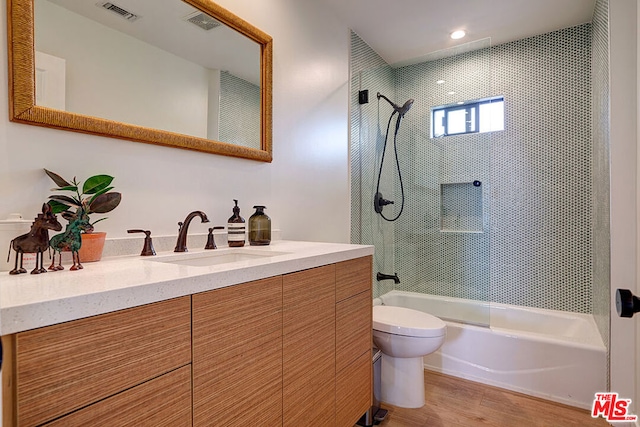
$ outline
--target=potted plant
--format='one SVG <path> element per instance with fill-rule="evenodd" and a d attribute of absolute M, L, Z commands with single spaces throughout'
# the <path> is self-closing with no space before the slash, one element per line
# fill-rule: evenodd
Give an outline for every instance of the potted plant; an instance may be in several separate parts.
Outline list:
<path fill-rule="evenodd" d="M 91 223 L 89 216 L 93 214 L 103 214 L 114 210 L 119 204 L 121 200 L 121 193 L 112 191 L 111 183 L 114 178 L 108 175 L 95 175 L 85 180 L 83 184 L 77 181 L 75 176 L 70 182 L 53 172 L 44 169 L 46 174 L 51 178 L 58 187 L 51 190 L 58 192 L 71 193 L 70 195 L 62 194 L 56 194 L 49 197 L 49 204 L 54 214 L 59 213 L 70 222 L 78 218 L 86 219 L 91 227 L 81 235 L 82 242 L 79 253 L 80 259 L 84 262 L 98 261 L 101 257 L 105 239 L 106 232 L 93 232 L 93 225 L 107 218 L 101 218 Z"/>

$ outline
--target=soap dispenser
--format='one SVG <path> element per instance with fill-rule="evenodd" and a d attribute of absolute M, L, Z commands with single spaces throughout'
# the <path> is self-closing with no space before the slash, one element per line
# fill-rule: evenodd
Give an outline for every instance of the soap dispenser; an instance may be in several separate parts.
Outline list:
<path fill-rule="evenodd" d="M 245 238 L 246 230 L 245 220 L 240 216 L 240 209 L 238 206 L 238 200 L 234 199 L 235 205 L 233 208 L 233 215 L 229 218 L 227 226 L 228 236 L 228 247 L 240 247 L 244 246 L 245 242 Z"/>
<path fill-rule="evenodd" d="M 258 245 L 256 246 L 269 245 L 271 240 L 271 220 L 264 212 L 265 206 L 258 205 L 253 207 L 257 210 L 249 219 L 249 241 L 251 246 Z"/>

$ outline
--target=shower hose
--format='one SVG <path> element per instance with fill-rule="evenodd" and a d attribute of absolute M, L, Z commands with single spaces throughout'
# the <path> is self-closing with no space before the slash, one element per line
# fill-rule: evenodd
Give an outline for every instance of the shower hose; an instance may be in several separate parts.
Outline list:
<path fill-rule="evenodd" d="M 401 206 L 399 211 L 394 218 L 387 218 L 382 211 L 379 212 L 383 219 L 390 222 L 396 221 L 402 213 L 404 208 L 405 199 L 402 176 L 398 157 L 397 144 L 397 136 L 402 116 L 398 114 L 393 140 L 393 145 L 395 157 L 395 162 L 398 173 L 401 192 Z M 376 195 L 380 195 L 380 183 L 387 145 L 391 121 L 394 115 L 398 112 L 394 110 L 389 119 L 385 136 L 383 151 L 378 174 L 376 191 Z"/>

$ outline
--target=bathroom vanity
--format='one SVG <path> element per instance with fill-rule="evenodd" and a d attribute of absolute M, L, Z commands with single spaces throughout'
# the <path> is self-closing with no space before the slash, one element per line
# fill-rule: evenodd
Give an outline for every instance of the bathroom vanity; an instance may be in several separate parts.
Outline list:
<path fill-rule="evenodd" d="M 278 241 L 266 248 L 227 249 L 152 257 L 117 257 L 86 265 L 85 270 L 3 278 L 0 287 L 0 328 L 4 350 L 3 375 L 3 426 L 38 426 L 137 425 L 166 426 L 258 425 L 273 426 L 323 425 L 352 426 L 371 405 L 371 309 L 372 246 Z"/>

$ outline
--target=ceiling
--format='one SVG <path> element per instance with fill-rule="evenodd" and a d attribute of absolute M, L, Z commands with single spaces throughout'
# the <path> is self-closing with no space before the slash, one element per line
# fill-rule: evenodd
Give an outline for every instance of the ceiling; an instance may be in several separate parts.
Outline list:
<path fill-rule="evenodd" d="M 140 19 L 130 22 L 100 6 L 107 1 L 47 0 L 50 2 L 87 18 L 99 25 L 103 25 L 136 38 L 149 44 L 207 68 L 225 70 L 236 76 L 260 86 L 260 45 L 232 29 L 223 25 L 207 31 L 188 23 L 185 19 L 193 14 L 198 14 L 198 10 L 188 4 L 174 0 L 108 0 L 120 8 L 138 15 Z M 35 2 L 36 8 L 46 0 L 39 0 Z"/>
<path fill-rule="evenodd" d="M 321 2 L 370 46 L 388 63 L 394 66 L 402 66 L 449 55 L 445 50 L 456 46 L 455 53 L 487 46 L 489 41 L 495 45 L 589 22 L 592 18 L 596 0 L 342 0 L 313 0 Z M 96 2 L 79 2 L 75 0 L 49 0 L 104 24 L 135 36 L 195 62 L 203 62 L 202 52 L 212 50 L 211 40 L 182 24 L 167 31 L 168 25 L 156 12 L 162 10 L 171 12 L 171 18 L 184 16 L 194 9 L 181 2 L 166 0 L 162 7 L 158 7 L 158 0 L 115 0 L 115 4 L 125 9 L 129 8 L 144 17 L 133 25 L 95 6 Z M 207 67 L 225 69 L 249 81 L 259 82 L 259 47 L 251 42 L 246 46 L 213 43 L 214 48 L 225 50 L 212 55 L 207 55 Z M 451 32 L 462 28 L 468 33 L 464 39 L 452 40 L 449 36 Z M 246 61 L 251 62 L 251 73 L 247 73 Z M 225 36 L 231 39 L 242 39 L 231 34 Z M 190 41 L 177 45 L 176 41 Z M 249 53 L 240 55 L 244 49 Z M 247 41 L 237 40 L 241 44 Z"/>
<path fill-rule="evenodd" d="M 396 0 L 320 0 L 383 58 L 388 64 L 400 66 L 421 62 L 428 58 L 433 58 L 434 52 L 489 38 L 492 46 L 592 21 L 595 0 Z M 451 40 L 450 33 L 459 29 L 466 30 L 467 36 L 459 40 Z"/>

